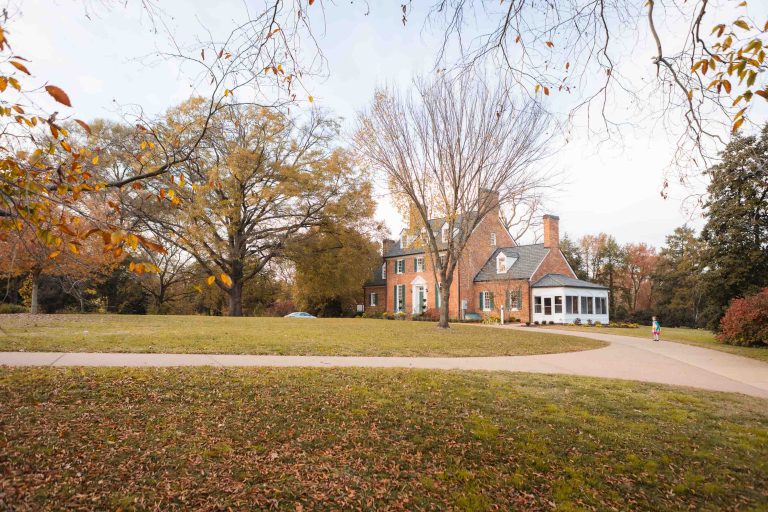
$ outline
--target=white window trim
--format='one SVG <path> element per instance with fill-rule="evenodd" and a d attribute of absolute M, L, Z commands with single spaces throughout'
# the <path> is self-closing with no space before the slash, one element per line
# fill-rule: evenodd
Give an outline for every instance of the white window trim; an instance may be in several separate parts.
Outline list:
<path fill-rule="evenodd" d="M 369 295 L 369 306 L 370 306 L 374 307 L 378 305 L 378 300 L 377 293 L 372 291 Z"/>
<path fill-rule="evenodd" d="M 444 224 L 441 231 L 441 237 L 442 243 L 447 243 L 448 241 L 448 225 Z"/>
<path fill-rule="evenodd" d="M 386 261 L 385 261 L 382 266 L 382 279 L 386 279 L 387 266 Z"/>
<path fill-rule="evenodd" d="M 487 291 L 483 291 L 482 294 L 482 299 L 481 310 L 490 312 L 492 310 L 490 306 L 490 293 L 492 292 Z"/>
<path fill-rule="evenodd" d="M 395 260 L 395 273 L 398 274 L 404 274 L 405 272 L 405 260 L 404 258 L 400 258 Z M 401 261 L 402 263 L 402 271 L 401 268 Z"/>
<path fill-rule="evenodd" d="M 490 242 L 492 247 L 496 247 L 497 243 L 497 237 L 495 232 L 492 232 L 490 235 Z"/>
<path fill-rule="evenodd" d="M 505 253 L 499 253 L 496 259 L 496 274 L 502 274 L 506 273 L 508 269 L 507 264 L 507 259 Z"/>
<path fill-rule="evenodd" d="M 425 270 L 425 259 L 422 255 L 422 257 L 416 257 L 416 271 L 419 272 L 424 272 Z"/>

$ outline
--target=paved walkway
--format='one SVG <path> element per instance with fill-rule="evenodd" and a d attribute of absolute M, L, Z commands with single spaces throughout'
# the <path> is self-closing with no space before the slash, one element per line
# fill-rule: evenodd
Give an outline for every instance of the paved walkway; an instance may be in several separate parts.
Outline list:
<path fill-rule="evenodd" d="M 736 392 L 758 397 L 768 398 L 768 363 L 707 349 L 671 342 L 654 343 L 646 339 L 599 333 L 546 329 L 523 328 L 530 331 L 587 337 L 609 342 L 609 346 L 597 350 L 543 355 L 484 357 L 369 357 L 171 354 L 111 353 L 0 352 L 0 365 L 23 366 L 101 366 L 146 367 L 201 366 L 350 367 L 407 368 L 488 370 L 579 375 L 634 380 L 686 386 L 710 390 Z M 519 327 L 499 327 L 515 330 Z"/>

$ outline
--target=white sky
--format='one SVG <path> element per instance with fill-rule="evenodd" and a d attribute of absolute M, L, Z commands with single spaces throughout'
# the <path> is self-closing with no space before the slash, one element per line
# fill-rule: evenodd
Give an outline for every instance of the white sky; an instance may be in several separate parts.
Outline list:
<path fill-rule="evenodd" d="M 20 13 L 10 28 L 14 51 L 28 59 L 33 74 L 65 89 L 72 100 L 74 117 L 89 120 L 98 117 L 117 118 L 120 105 L 139 104 L 149 113 L 157 113 L 186 99 L 192 89 L 171 61 L 150 65 L 139 60 L 165 41 L 149 31 L 149 25 L 136 0 L 107 9 L 101 0 L 19 0 L 11 11 Z M 548 212 L 560 215 L 561 231 L 574 237 L 603 231 L 614 235 L 620 243 L 643 241 L 660 247 L 671 230 L 687 222 L 699 228 L 703 222 L 696 213 L 693 218 L 681 208 L 681 199 L 690 192 L 675 187 L 669 200 L 660 198 L 660 191 L 673 146 L 661 127 L 641 122 L 635 131 L 627 132 L 624 140 L 601 144 L 581 131 L 574 132 L 575 140 L 562 147 L 562 141 L 553 141 L 560 150 L 544 165 L 563 174 L 563 182 L 548 202 Z M 370 102 L 375 86 L 387 83 L 406 86 L 414 74 L 428 73 L 432 67 L 438 34 L 423 30 L 418 12 L 405 28 L 400 20 L 399 2 L 369 1 L 371 12 L 365 16 L 366 4 L 342 0 L 336 5 L 325 3 L 325 28 L 318 22 L 318 40 L 330 66 L 330 77 L 310 84 L 315 103 L 345 118 L 346 129 L 352 128 L 356 112 Z M 244 15 L 243 0 L 160 0 L 160 4 L 168 16 L 178 38 L 189 42 L 202 31 L 201 19 L 207 27 L 224 34 Z M 403 223 L 382 192 L 379 197 L 378 214 L 396 235 Z M 653 75 L 651 47 L 635 46 L 637 72 Z M 250 6 L 261 2 L 246 1 Z"/>

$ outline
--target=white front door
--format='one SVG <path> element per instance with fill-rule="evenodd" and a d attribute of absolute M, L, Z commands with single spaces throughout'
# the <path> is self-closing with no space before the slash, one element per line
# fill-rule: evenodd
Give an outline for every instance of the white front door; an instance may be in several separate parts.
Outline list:
<path fill-rule="evenodd" d="M 426 301 L 426 287 L 422 285 L 414 285 L 413 288 L 412 305 L 413 303 L 413 314 L 420 314 L 424 313 Z"/>

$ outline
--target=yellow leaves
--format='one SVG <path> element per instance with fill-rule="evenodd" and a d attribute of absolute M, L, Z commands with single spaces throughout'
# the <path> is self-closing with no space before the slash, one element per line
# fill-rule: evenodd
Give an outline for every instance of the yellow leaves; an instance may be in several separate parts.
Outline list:
<path fill-rule="evenodd" d="M 68 96 L 62 89 L 56 86 L 52 85 L 46 85 L 45 89 L 56 101 L 69 107 L 72 106 Z"/>
<path fill-rule="evenodd" d="M 311 95 L 309 95 L 308 98 L 309 103 L 313 103 L 313 96 Z"/>
<path fill-rule="evenodd" d="M 137 263 L 132 261 L 129 264 L 129 271 L 134 273 L 141 274 L 147 272 L 158 272 L 159 268 L 155 265 L 151 263 L 147 262 L 141 262 Z"/>
<path fill-rule="evenodd" d="M 19 82 L 16 78 L 12 77 L 8 77 L 8 81 L 11 86 L 13 87 L 18 91 L 22 90 Z"/>
<path fill-rule="evenodd" d="M 206 281 L 207 285 L 210 286 L 214 284 L 216 277 L 213 275 L 212 275 L 208 277 Z"/>
<path fill-rule="evenodd" d="M 540 84 L 536 84 L 534 89 L 536 94 L 537 93 L 538 93 L 541 87 Z"/>
<path fill-rule="evenodd" d="M 230 277 L 230 276 L 225 273 L 221 273 L 219 276 L 220 280 L 228 287 L 231 287 L 233 283 L 231 278 Z"/>
<path fill-rule="evenodd" d="M 739 19 L 735 21 L 734 20 L 733 25 L 743 29 L 744 30 L 750 30 L 751 27 L 749 25 L 746 21 L 742 19 Z"/>
<path fill-rule="evenodd" d="M 6 89 L 8 85 L 8 79 L 5 77 L 0 77 L 0 92 L 4 92 Z"/>
<path fill-rule="evenodd" d="M 80 254 L 80 251 L 78 247 L 75 243 L 70 242 L 70 243 L 67 244 L 68 249 L 74 254 Z"/>
<path fill-rule="evenodd" d="M 58 257 L 60 255 L 60 251 L 53 251 L 53 252 L 49 254 L 48 258 L 50 259 L 54 259 Z"/>
<path fill-rule="evenodd" d="M 712 29 L 711 34 L 713 34 L 717 31 L 717 37 L 721 37 L 724 32 L 726 27 L 725 24 L 718 24 Z"/>
<path fill-rule="evenodd" d="M 147 142 L 146 141 L 142 141 L 140 144 L 140 148 L 141 150 L 145 150 L 147 146 Z"/>
<path fill-rule="evenodd" d="M 734 117 L 734 122 L 732 128 L 732 133 L 737 132 L 740 127 L 744 122 L 746 118 L 743 116 L 746 110 L 746 106 L 737 112 L 737 113 Z"/>
<path fill-rule="evenodd" d="M 31 74 L 24 64 L 21 63 L 17 61 L 12 60 L 11 59 L 10 64 L 20 71 L 21 71 L 26 74 L 29 75 Z"/>
<path fill-rule="evenodd" d="M 97 165 L 99 161 L 99 156 L 97 155 L 93 157 L 91 161 L 93 165 Z"/>
<path fill-rule="evenodd" d="M 231 93 L 231 91 L 230 90 L 225 88 L 224 91 L 224 96 L 226 97 L 230 95 Z"/>
<path fill-rule="evenodd" d="M 71 147 L 67 141 L 63 140 L 61 140 L 60 143 L 61 147 L 66 151 L 69 152 L 71 152 Z"/>

